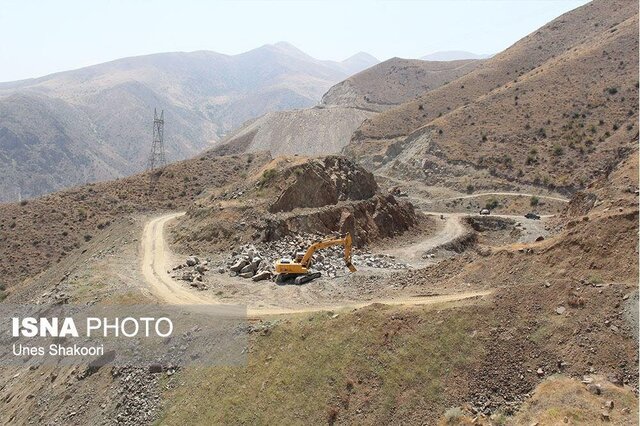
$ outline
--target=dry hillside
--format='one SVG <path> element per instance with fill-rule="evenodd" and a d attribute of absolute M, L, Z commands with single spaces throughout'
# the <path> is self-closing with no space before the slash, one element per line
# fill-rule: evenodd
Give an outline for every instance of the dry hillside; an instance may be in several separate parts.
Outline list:
<path fill-rule="evenodd" d="M 609 34 L 612 28 L 637 13 L 637 3 L 625 0 L 596 0 L 586 5 L 571 11 L 557 18 L 519 41 L 504 51 L 482 62 L 481 66 L 456 81 L 425 94 L 418 99 L 388 111 L 365 123 L 354 137 L 355 142 L 391 138 L 408 134 L 419 127 L 429 123 L 440 115 L 444 115 L 520 77 L 559 55 L 563 54 L 579 45 Z M 418 108 L 423 104 L 423 110 Z"/>
<path fill-rule="evenodd" d="M 269 151 L 273 156 L 297 154 L 310 156 L 335 153 L 339 153 L 349 141 L 351 134 L 365 119 L 372 117 L 375 113 L 361 109 L 345 107 L 333 107 L 323 108 L 318 107 L 307 109 L 273 112 L 249 122 L 226 138 L 213 151 L 222 154 L 249 152 Z"/>
<path fill-rule="evenodd" d="M 185 208 L 208 189 L 218 187 L 231 180 L 239 180 L 248 172 L 268 161 L 267 156 L 250 154 L 242 156 L 222 157 L 206 154 L 200 157 L 172 164 L 162 169 L 153 192 L 149 195 L 150 175 L 145 173 L 113 181 L 85 185 L 20 203 L 0 204 L 0 272 L 3 286 L 10 287 L 18 284 L 27 277 L 32 277 L 65 258 L 77 256 L 83 248 L 96 234 L 134 213 L 150 213 Z"/>
<path fill-rule="evenodd" d="M 352 155 L 368 154 L 369 166 L 382 167 L 388 174 L 405 174 L 433 183 L 442 183 L 448 180 L 447 176 L 480 173 L 487 178 L 570 191 L 580 188 L 625 157 L 637 143 L 638 63 L 638 12 L 626 4 L 616 14 L 604 16 L 605 5 L 595 2 L 564 15 L 488 61 L 477 70 L 400 108 L 383 113 L 401 127 L 386 127 L 401 134 L 421 124 L 406 108 L 423 109 L 427 125 L 412 132 L 406 137 L 395 138 L 398 134 L 376 134 L 377 141 L 365 140 L 371 134 L 368 129 L 380 122 L 376 117 L 363 125 L 346 151 Z M 535 38 L 542 46 L 564 46 L 564 50 L 558 51 L 535 66 L 510 72 L 511 79 L 483 92 L 488 80 L 501 75 L 495 70 L 498 65 L 503 69 L 512 56 L 524 55 L 531 47 Z M 572 30 L 576 22 L 591 29 L 576 40 Z M 473 96 L 463 98 L 456 94 L 472 92 Z M 448 184 L 461 186 L 461 181 L 453 179 Z M 602 19 L 620 20 L 612 25 Z M 480 79 L 478 73 L 486 73 L 486 78 Z M 495 71 L 489 74 L 487 66 Z M 442 92 L 439 99 L 436 92 Z"/>
<path fill-rule="evenodd" d="M 369 68 L 334 86 L 323 96 L 321 105 L 311 109 L 294 110 L 270 113 L 247 123 L 224 139 L 215 150 L 221 154 L 246 152 L 269 151 L 274 155 L 322 155 L 339 153 L 348 143 L 353 132 L 366 120 L 374 117 L 376 113 L 415 98 L 418 94 L 434 89 L 471 71 L 479 65 L 480 61 L 473 60 L 444 62 L 430 62 L 394 58 Z"/>
<path fill-rule="evenodd" d="M 380 112 L 409 101 L 424 93 L 437 88 L 470 72 L 482 63 L 478 60 L 430 61 L 413 60 L 398 58 L 392 58 L 357 74 L 332 87 L 322 98 L 322 103 L 326 105 L 333 105 L 350 106 Z"/>

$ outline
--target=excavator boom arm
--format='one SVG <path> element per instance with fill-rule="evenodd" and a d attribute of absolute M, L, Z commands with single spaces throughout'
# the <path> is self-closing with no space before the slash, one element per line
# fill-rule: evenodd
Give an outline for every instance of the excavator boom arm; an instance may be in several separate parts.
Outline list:
<path fill-rule="evenodd" d="M 344 238 L 328 239 L 312 244 L 307 250 L 300 263 L 302 265 L 306 267 L 308 266 L 313 255 L 315 251 L 332 246 L 339 245 L 343 245 L 345 248 L 345 262 L 347 266 L 351 272 L 355 272 L 356 268 L 352 265 L 351 260 L 351 254 L 352 238 L 348 232 Z"/>

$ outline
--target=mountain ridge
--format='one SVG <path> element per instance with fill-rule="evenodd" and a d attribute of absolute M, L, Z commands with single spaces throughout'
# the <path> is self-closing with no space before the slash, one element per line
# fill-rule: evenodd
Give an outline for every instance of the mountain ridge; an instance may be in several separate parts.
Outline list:
<path fill-rule="evenodd" d="M 143 170 L 150 150 L 152 112 L 155 107 L 165 110 L 165 145 L 169 161 L 187 158 L 201 152 L 246 121 L 269 112 L 314 106 L 327 89 L 367 63 L 363 62 L 346 63 L 316 60 L 288 43 L 274 45 L 265 45 L 237 55 L 227 55 L 209 51 L 159 53 L 118 59 L 99 64 L 31 79 L 0 83 L 0 202 L 32 197 L 79 184 L 125 176 Z M 49 124 L 36 127 L 37 122 Z"/>

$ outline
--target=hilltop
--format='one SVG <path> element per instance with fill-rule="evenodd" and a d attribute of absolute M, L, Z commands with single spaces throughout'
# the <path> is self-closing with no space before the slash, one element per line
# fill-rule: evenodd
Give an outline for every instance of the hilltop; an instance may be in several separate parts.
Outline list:
<path fill-rule="evenodd" d="M 439 51 L 424 56 L 419 59 L 430 61 L 452 61 L 456 60 L 479 59 L 486 59 L 491 57 L 493 55 L 487 54 L 476 54 L 471 52 L 463 51 Z"/>
<path fill-rule="evenodd" d="M 466 74 L 480 65 L 482 61 L 472 60 L 462 60 L 439 62 L 392 58 L 352 76 L 338 84 L 334 85 L 322 98 L 322 104 L 327 105 L 338 105 L 355 107 L 380 112 L 411 100 L 424 93 L 437 88 Z"/>

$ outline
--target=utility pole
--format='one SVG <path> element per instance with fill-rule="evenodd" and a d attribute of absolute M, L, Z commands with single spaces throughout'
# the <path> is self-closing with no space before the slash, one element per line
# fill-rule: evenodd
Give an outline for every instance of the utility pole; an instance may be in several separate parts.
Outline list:
<path fill-rule="evenodd" d="M 164 130 L 164 112 L 162 109 L 160 116 L 157 115 L 157 111 L 154 107 L 153 136 L 153 138 L 151 154 L 149 160 L 148 170 L 152 172 L 157 168 L 162 167 L 166 165 L 163 136 Z"/>
<path fill-rule="evenodd" d="M 151 153 L 149 158 L 148 171 L 150 171 L 150 180 L 149 193 L 152 193 L 159 178 L 161 173 L 157 169 L 166 165 L 166 161 L 164 147 L 164 111 L 162 110 L 159 117 L 157 113 L 157 109 L 154 108 L 153 137 Z"/>

